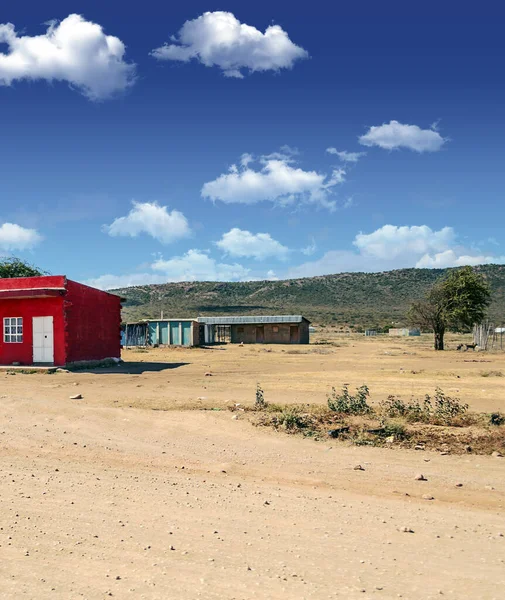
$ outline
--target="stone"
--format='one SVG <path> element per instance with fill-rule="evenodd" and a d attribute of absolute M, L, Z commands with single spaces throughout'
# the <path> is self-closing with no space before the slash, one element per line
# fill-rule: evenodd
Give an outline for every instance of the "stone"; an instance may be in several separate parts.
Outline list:
<path fill-rule="evenodd" d="M 365 469 L 359 464 L 355 466 L 354 465 L 354 470 L 357 471 L 364 471 Z"/>
<path fill-rule="evenodd" d="M 498 451 L 494 451 L 492 454 L 492 456 L 496 458 L 500 458 L 503 457 L 503 454 Z"/>
<path fill-rule="evenodd" d="M 212 373 L 210 372 L 206 372 L 204 375 L 207 377 L 212 376 Z"/>
<path fill-rule="evenodd" d="M 432 495 L 426 494 L 425 493 L 422 497 L 423 499 L 428 500 L 433 500 L 435 499 Z"/>
<path fill-rule="evenodd" d="M 459 482 L 455 484 L 455 487 L 463 487 L 463 484 Z"/>
<path fill-rule="evenodd" d="M 425 446 L 420 444 L 419 444 L 414 447 L 414 450 L 418 450 L 423 451 L 425 450 Z"/>
<path fill-rule="evenodd" d="M 422 474 L 420 473 L 416 475 L 414 479 L 417 481 L 427 481 L 426 477 Z"/>
<path fill-rule="evenodd" d="M 82 394 L 78 394 L 70 396 L 70 399 L 75 400 L 81 399 L 83 398 Z"/>
<path fill-rule="evenodd" d="M 414 533 L 414 532 L 411 528 L 404 526 L 399 529 L 400 532 L 409 533 Z"/>

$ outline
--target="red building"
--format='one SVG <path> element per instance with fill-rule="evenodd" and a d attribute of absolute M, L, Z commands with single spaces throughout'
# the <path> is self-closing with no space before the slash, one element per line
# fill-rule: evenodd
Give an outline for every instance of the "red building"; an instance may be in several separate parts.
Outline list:
<path fill-rule="evenodd" d="M 117 296 L 69 280 L 64 276 L 42 276 L 38 277 L 0 279 L 0 325 L 2 329 L 0 341 L 0 365 L 11 365 L 16 362 L 22 365 L 47 364 L 62 366 L 76 362 L 120 357 L 121 299 Z"/>

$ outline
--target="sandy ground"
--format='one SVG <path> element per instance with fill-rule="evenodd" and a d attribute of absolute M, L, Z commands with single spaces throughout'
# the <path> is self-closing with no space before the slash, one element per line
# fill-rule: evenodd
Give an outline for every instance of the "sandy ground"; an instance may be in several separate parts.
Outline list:
<path fill-rule="evenodd" d="M 10 375 L 0 372 L 0 397 L 4 380 L 11 396 L 64 399 L 78 391 L 86 395 L 87 401 L 101 406 L 105 405 L 169 410 L 176 408 L 221 408 L 231 403 L 254 403 L 257 382 L 264 388 L 266 401 L 278 403 L 325 403 L 333 385 L 338 389 L 346 382 L 352 387 L 368 384 L 372 402 L 380 401 L 390 394 L 397 394 L 408 400 L 412 395 L 421 398 L 427 393 L 433 393 L 438 385 L 446 394 L 458 397 L 476 411 L 505 410 L 505 353 L 456 352 L 455 348 L 460 339 L 448 338 L 448 351 L 437 353 L 432 350 L 432 336 L 426 335 L 419 338 L 373 338 L 339 336 L 326 333 L 315 337 L 316 342 L 328 340 L 328 344 L 317 343 L 306 346 L 251 345 L 247 346 L 227 345 L 204 348 L 160 348 L 147 351 L 127 350 L 123 351 L 124 367 L 100 371 L 50 375 Z"/>
<path fill-rule="evenodd" d="M 223 350 L 157 350 L 147 353 L 124 353 L 129 361 L 119 373 L 60 373 L 53 375 L 0 374 L 0 598 L 108 598 L 188 599 L 311 598 L 502 599 L 505 595 L 505 459 L 480 456 L 444 456 L 434 453 L 345 446 L 334 442 L 318 442 L 254 427 L 241 415 L 235 420 L 229 411 L 179 410 L 183 407 L 253 401 L 256 381 L 260 381 L 272 401 L 324 401 L 328 385 L 367 383 L 377 393 L 428 391 L 437 384 L 458 394 L 478 409 L 503 409 L 503 377 L 482 377 L 481 370 L 504 370 L 504 356 L 450 352 L 436 356 L 423 341 L 343 340 L 340 346 L 311 346 L 294 355 L 290 348 L 227 347 Z M 415 481 L 416 473 L 423 473 L 428 481 Z M 81 392 L 80 401 L 68 397 Z M 365 471 L 353 470 L 360 463 Z"/>

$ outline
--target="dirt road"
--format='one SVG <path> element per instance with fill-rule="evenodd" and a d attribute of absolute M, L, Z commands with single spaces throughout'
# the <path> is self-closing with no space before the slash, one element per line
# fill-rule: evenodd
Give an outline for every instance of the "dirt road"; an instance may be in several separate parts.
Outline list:
<path fill-rule="evenodd" d="M 477 456 L 443 456 L 426 452 L 381 450 L 317 442 L 257 428 L 241 417 L 234 419 L 228 411 L 158 411 L 99 405 L 89 388 L 81 401 L 62 397 L 60 388 L 26 389 L 23 397 L 19 383 L 15 394 L 6 393 L 9 381 L 21 381 L 22 375 L 3 380 L 0 407 L 0 597 L 44 599 L 105 598 L 187 599 L 312 598 L 500 599 L 505 597 L 505 459 Z M 42 376 L 24 376 L 25 380 L 40 383 Z M 428 481 L 415 481 L 416 473 L 423 473 Z M 365 470 L 353 470 L 359 462 Z"/>

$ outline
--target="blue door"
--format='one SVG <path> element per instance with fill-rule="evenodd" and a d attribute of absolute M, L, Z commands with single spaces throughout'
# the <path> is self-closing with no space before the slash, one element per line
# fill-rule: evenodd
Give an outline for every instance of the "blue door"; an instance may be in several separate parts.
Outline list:
<path fill-rule="evenodd" d="M 180 345 L 180 343 L 179 322 L 170 322 L 170 343 L 173 345 Z"/>
<path fill-rule="evenodd" d="M 186 346 L 190 346 L 191 344 L 191 323 L 189 322 L 182 322 L 182 344 Z"/>
<path fill-rule="evenodd" d="M 168 323 L 166 322 L 161 322 L 159 323 L 160 331 L 160 341 L 159 343 L 163 345 L 168 345 L 169 343 L 169 332 Z"/>
<path fill-rule="evenodd" d="M 149 344 L 151 345 L 158 344 L 159 342 L 157 335 L 157 323 L 153 322 L 149 322 Z"/>

